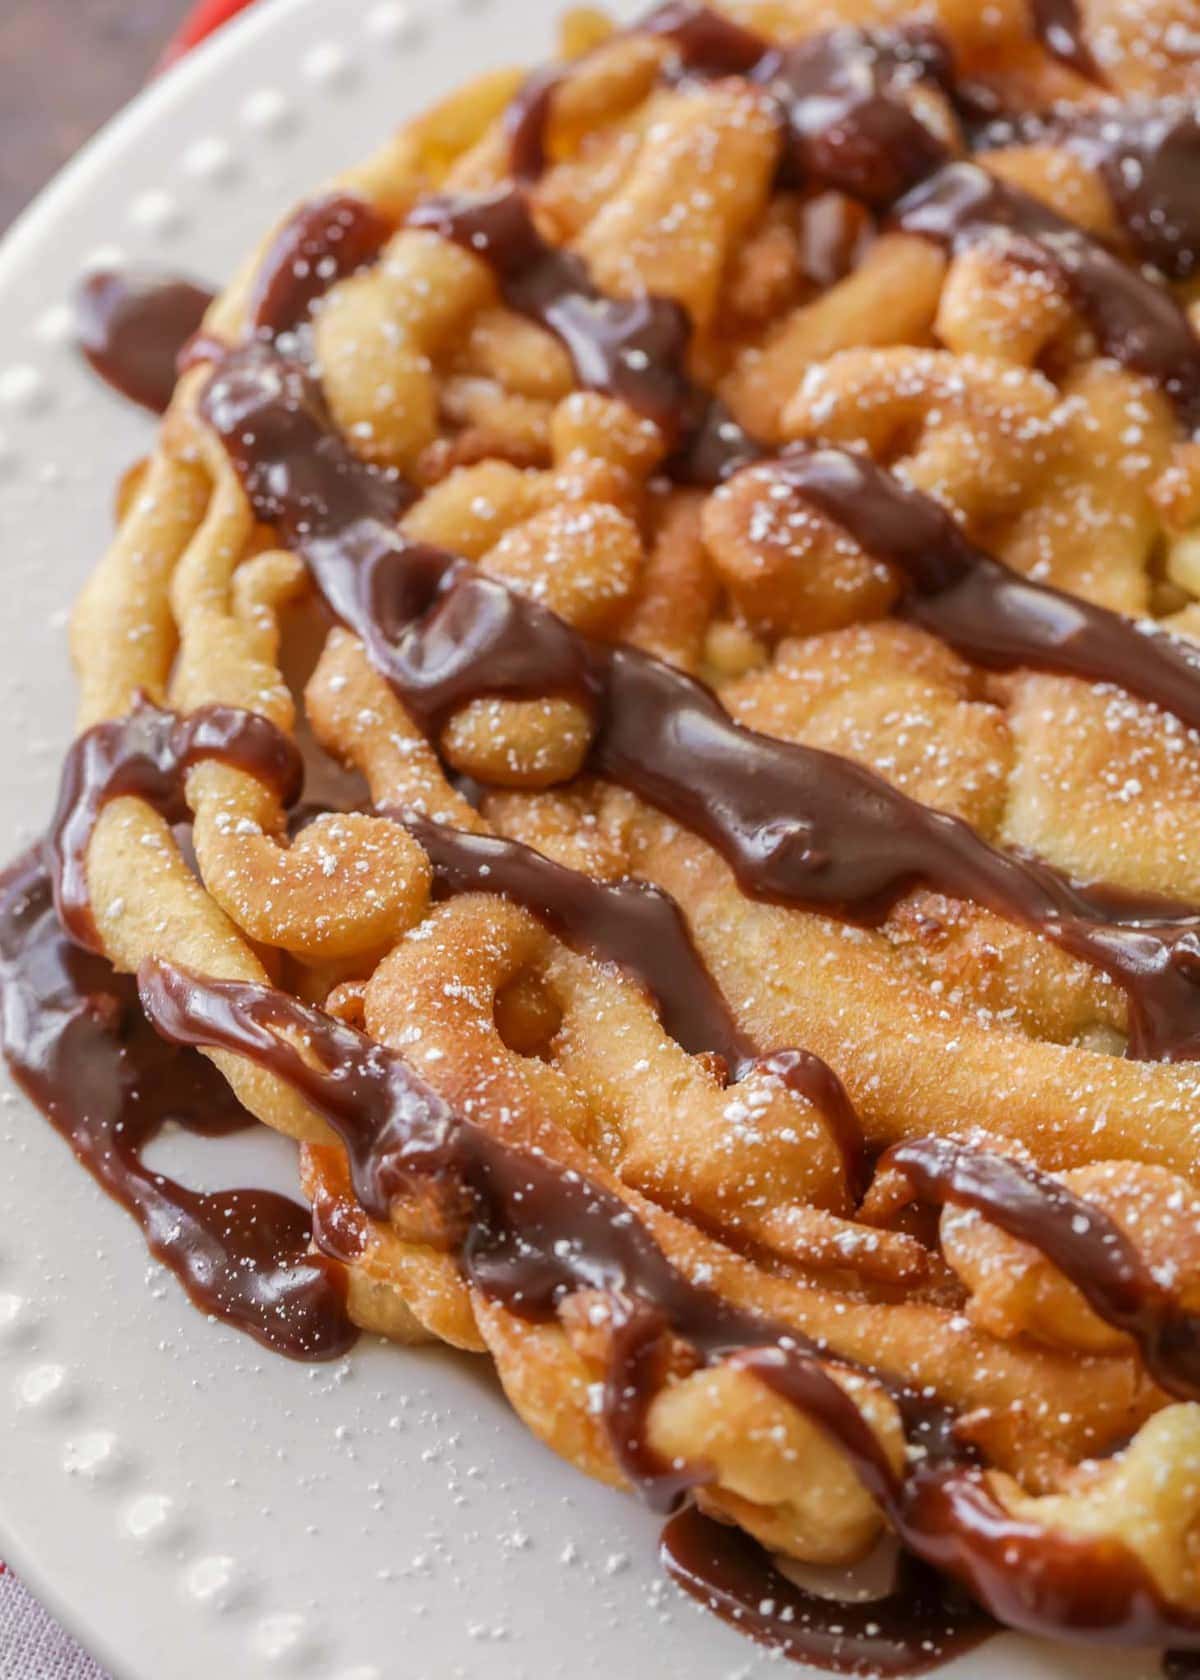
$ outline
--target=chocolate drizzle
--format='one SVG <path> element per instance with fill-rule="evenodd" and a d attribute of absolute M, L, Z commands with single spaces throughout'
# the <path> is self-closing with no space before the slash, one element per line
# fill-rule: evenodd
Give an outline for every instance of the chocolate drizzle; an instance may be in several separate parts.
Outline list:
<path fill-rule="evenodd" d="M 704 1467 L 661 1463 L 649 1442 L 648 1409 L 683 1341 L 700 1364 L 726 1358 L 798 1408 L 839 1446 L 916 1559 L 887 1600 L 834 1607 L 789 1583 L 752 1543 L 686 1511 L 667 1528 L 663 1555 L 688 1590 L 783 1653 L 857 1673 L 911 1673 L 984 1637 L 991 1623 L 951 1601 L 930 1566 L 963 1582 L 1000 1621 L 1035 1632 L 1134 1643 L 1179 1641 L 1172 1672 L 1195 1673 L 1200 1625 L 1165 1606 L 1139 1562 L 1114 1542 L 1072 1539 L 1010 1516 L 943 1406 L 876 1370 L 924 1456 L 901 1475 L 828 1365 L 850 1368 L 787 1327 L 735 1306 L 680 1273 L 619 1195 L 526 1140 L 520 1147 L 456 1113 L 395 1054 L 269 987 L 204 981 L 154 962 L 140 976 L 146 1012 L 170 1041 L 241 1053 L 297 1088 L 344 1141 L 360 1205 L 379 1220 L 416 1187 L 439 1194 L 471 1284 L 524 1318 L 547 1322 L 576 1290 L 602 1290 L 612 1311 L 603 1411 L 617 1460 L 644 1497 L 664 1509 L 705 1479 Z M 920 806 L 855 764 L 740 729 L 703 685 L 631 649 L 594 642 L 453 555 L 405 540 L 394 525 L 414 493 L 400 478 L 362 464 L 332 427 L 315 384 L 269 346 L 302 328 L 328 285 L 377 258 L 392 227 L 362 202 L 339 194 L 307 206 L 279 234 L 255 282 L 244 349 L 201 340 L 192 358 L 219 361 L 202 403 L 260 517 L 303 556 L 331 609 L 361 637 L 373 662 L 430 730 L 477 694 L 572 694 L 590 707 L 596 732 L 590 765 L 696 831 L 727 859 L 747 893 L 871 923 L 918 881 L 989 907 L 1107 972 L 1129 996 L 1131 1055 L 1200 1057 L 1200 918 L 1191 909 L 1072 883 L 1038 861 L 998 852 L 956 819 Z M 19 1079 L 200 1304 L 297 1357 L 333 1357 L 353 1340 L 333 1271 L 309 1252 L 309 1219 L 294 1203 L 256 1191 L 202 1196 L 145 1169 L 138 1153 L 168 1118 L 214 1133 L 241 1118 L 225 1086 L 202 1059 L 163 1050 L 138 1010 L 131 988 L 90 952 L 84 848 L 103 801 L 131 793 L 176 819 L 189 765 L 214 756 L 295 792 L 293 751 L 264 720 L 216 707 L 183 722 L 145 704 L 130 720 L 89 732 L 72 752 L 50 848 L 23 859 L 0 885 L 0 962 L 7 1052 Z M 920 83 L 967 111 L 941 37 L 844 29 L 778 49 L 709 10 L 680 0 L 639 26 L 669 39 L 689 75 L 746 74 L 773 96 L 784 133 L 785 179 L 839 189 L 881 210 L 896 202 L 895 225 L 956 251 L 993 239 L 1065 287 L 1105 353 L 1157 382 L 1191 428 L 1200 424 L 1200 347 L 1173 296 L 1067 221 L 971 164 L 955 164 L 906 96 Z M 782 456 L 778 474 L 905 578 L 900 612 L 986 667 L 1033 666 L 1122 686 L 1200 728 L 1196 657 L 1186 645 L 1019 577 L 969 544 L 950 517 L 860 458 L 815 450 Z M 520 191 L 426 202 L 410 217 L 489 262 L 506 302 L 561 338 L 583 386 L 617 396 L 663 429 L 676 478 L 712 485 L 766 452 L 689 375 L 690 323 L 672 300 L 606 298 L 578 259 L 543 240 Z M 584 948 L 633 968 L 657 998 L 666 1028 L 689 1050 L 721 1054 L 735 1078 L 764 1062 L 741 1034 L 671 899 L 638 882 L 594 883 L 509 842 L 462 834 L 401 814 L 430 854 L 443 888 L 503 891 Z M 942 1139 L 900 1144 L 884 1158 L 926 1200 L 971 1206 L 1044 1254 L 1108 1322 L 1134 1339 L 1150 1374 L 1173 1394 L 1200 1395 L 1196 1321 L 1174 1308 L 1115 1223 L 1042 1173 Z M 1072 114 L 1055 132 L 1099 169 L 1136 251 L 1175 279 L 1192 274 L 1200 241 L 1195 111 L 1162 106 Z M 209 300 L 195 288 L 141 289 L 112 276 L 96 280 L 89 355 L 100 372 L 139 401 L 166 406 L 181 320 Z M 841 1136 L 852 1182 L 861 1179 L 861 1137 L 840 1084 L 815 1056 L 783 1050 L 765 1065 L 814 1101 Z M 508 117 L 515 176 L 532 181 L 545 165 L 545 123 L 561 71 L 533 78 Z M 1073 0 L 1033 0 L 1037 30 L 1054 56 L 1098 78 Z"/>
<path fill-rule="evenodd" d="M 1085 37 L 1079 0 L 1029 0 L 1034 32 L 1050 55 L 1089 80 L 1100 82 L 1104 80 Z"/>
<path fill-rule="evenodd" d="M 150 805 L 172 825 L 189 818 L 184 793 L 187 770 L 201 761 L 214 759 L 245 770 L 276 789 L 285 804 L 299 795 L 303 768 L 295 745 L 265 718 L 236 708 L 217 706 L 201 707 L 184 720 L 142 698 L 127 717 L 99 724 L 76 739 L 68 753 L 62 774 L 58 803 L 46 843 L 52 866 L 55 902 L 63 928 L 78 945 L 93 952 L 101 949 L 89 908 L 86 875 L 86 851 L 99 811 L 110 800 L 131 795 Z"/>
<path fill-rule="evenodd" d="M 704 1362 L 727 1356 L 821 1423 L 851 1457 L 871 1494 L 887 1505 L 898 1497 L 900 1482 L 853 1400 L 825 1369 L 816 1346 L 800 1332 L 732 1304 L 676 1269 L 639 1218 L 615 1192 L 547 1153 L 539 1141 L 509 1142 L 453 1108 L 396 1053 L 280 991 L 245 983 L 209 981 L 154 960 L 139 973 L 143 1006 L 159 1032 L 175 1043 L 216 1047 L 243 1055 L 292 1085 L 329 1124 L 346 1147 L 355 1196 L 368 1215 L 387 1220 L 394 1201 L 432 1184 L 459 1243 L 461 1263 L 471 1282 L 519 1316 L 545 1322 L 575 1290 L 600 1290 L 612 1296 L 615 1314 L 604 1410 L 614 1448 L 629 1477 L 652 1504 L 667 1509 L 703 1476 L 696 1468 L 662 1465 L 645 1438 L 646 1407 L 662 1382 L 666 1332 L 682 1337 Z M 935 1403 L 882 1375 L 914 1431 L 929 1445 L 930 1462 L 968 1461 L 970 1455 L 954 1444 L 952 1416 Z"/>
<path fill-rule="evenodd" d="M 842 1157 L 850 1196 L 857 1198 L 865 1187 L 865 1147 L 859 1122 L 839 1079 L 820 1057 L 789 1048 L 763 1056 L 743 1033 L 693 943 L 678 904 L 660 888 L 632 879 L 606 883 L 565 867 L 515 841 L 458 831 L 411 812 L 386 808 L 380 813 L 404 825 L 429 854 L 438 887 L 446 892 L 492 891 L 525 906 L 578 948 L 632 970 L 657 1000 L 665 1029 L 689 1054 L 714 1053 L 738 1081 L 757 1069 L 768 1072 L 820 1109 Z M 99 813 L 108 801 L 126 795 L 138 797 L 174 824 L 189 818 L 184 793 L 188 768 L 210 758 L 240 766 L 276 788 L 284 804 L 292 804 L 300 790 L 303 769 L 293 741 L 263 716 L 233 708 L 203 707 L 185 720 L 142 700 L 127 717 L 98 724 L 75 740 L 64 765 L 55 817 L 44 845 L 56 907 L 63 929 L 81 949 L 100 950 L 89 906 L 86 873 L 87 848 Z M 316 812 L 294 810 L 289 831 L 293 834 Z"/>
<path fill-rule="evenodd" d="M 680 908 L 670 895 L 639 879 L 601 881 L 566 867 L 514 840 L 456 830 L 412 812 L 384 808 L 383 813 L 402 823 L 429 856 L 438 888 L 448 892 L 495 892 L 530 910 L 576 947 L 634 971 L 658 1002 L 665 1030 L 690 1054 L 709 1052 L 720 1055 L 736 1078 L 757 1058 L 692 941 Z"/>
<path fill-rule="evenodd" d="M 857 1200 L 866 1187 L 866 1151 L 861 1125 L 838 1075 L 817 1055 L 800 1049 L 779 1050 L 764 1056 L 739 1028 L 724 997 L 694 945 L 678 903 L 661 889 L 633 878 L 604 882 L 563 866 L 517 841 L 460 831 L 411 812 L 384 809 L 416 838 L 431 860 L 437 887 L 450 892 L 497 892 L 531 911 L 575 947 L 632 970 L 657 1000 L 664 1029 L 690 1054 L 712 1053 L 720 1057 L 735 1081 L 756 1070 L 767 1071 L 814 1105 L 822 1115 L 840 1152 L 851 1198 Z"/>
<path fill-rule="evenodd" d="M 877 1370 L 866 1371 L 896 1398 L 910 1433 L 930 1444 L 913 1469 L 898 1474 L 849 1392 L 832 1376 L 830 1368 L 863 1369 L 814 1345 L 799 1332 L 739 1307 L 680 1273 L 619 1195 L 531 1142 L 510 1143 L 457 1112 L 395 1053 L 283 993 L 245 983 L 205 981 L 157 961 L 140 970 L 142 1005 L 160 1033 L 175 1043 L 219 1048 L 244 1056 L 293 1086 L 336 1132 L 346 1147 L 355 1195 L 368 1214 L 386 1220 L 395 1199 L 433 1186 L 457 1234 L 460 1263 L 471 1284 L 521 1318 L 544 1323 L 576 1290 L 601 1291 L 611 1298 L 613 1315 L 603 1409 L 616 1459 L 645 1498 L 662 1509 L 705 1480 L 703 1467 L 660 1463 L 647 1437 L 647 1410 L 663 1378 L 667 1333 L 683 1340 L 703 1363 L 727 1358 L 799 1409 L 841 1449 L 910 1552 L 969 1586 L 981 1604 L 1008 1625 L 1034 1632 L 1200 1649 L 1200 1622 L 1166 1605 L 1137 1559 L 1114 1540 L 1077 1540 L 1010 1515 L 955 1436 L 951 1414 Z"/>
<path fill-rule="evenodd" d="M 1094 107 L 1056 109 L 1050 113 L 1002 120 L 982 128 L 978 142 L 985 147 L 1019 144 L 1062 144 L 1102 174 L 1116 214 L 1137 255 L 1173 280 L 1186 280 L 1194 274 L 1200 255 L 1200 119 L 1194 102 L 1175 98 L 1156 100 L 1138 99 L 1123 103 L 1106 102 Z"/>
<path fill-rule="evenodd" d="M 503 188 L 481 198 L 434 197 L 420 202 L 409 216 L 409 225 L 438 233 L 487 262 L 494 271 L 508 306 L 545 326 L 563 341 L 582 386 L 619 398 L 654 422 L 671 442 L 678 476 L 689 482 L 714 483 L 761 455 L 763 448 L 742 429 L 721 402 L 693 384 L 685 364 L 692 331 L 686 312 L 675 300 L 646 296 L 625 300 L 608 297 L 594 286 L 581 259 L 544 241 L 534 222 L 526 196 L 517 189 Z"/>
<path fill-rule="evenodd" d="M 590 702 L 596 726 L 591 765 L 705 838 L 727 859 L 746 893 L 869 921 L 882 917 L 917 882 L 978 903 L 1051 939 L 1113 977 L 1130 999 L 1130 1054 L 1147 1058 L 1189 1058 L 1200 1054 L 1200 921 L 1184 907 L 1074 885 L 1043 863 L 997 851 L 958 818 L 924 807 L 859 765 L 818 750 L 756 734 L 735 724 L 704 684 L 636 650 L 590 641 L 542 607 L 452 556 L 410 543 L 386 521 L 399 496 L 398 488 L 361 463 L 331 426 L 311 380 L 266 348 L 259 346 L 229 356 L 202 397 L 203 412 L 223 442 L 258 515 L 304 557 L 331 609 L 362 637 L 372 661 L 412 709 L 432 725 L 457 704 L 483 693 L 576 693 Z"/>
<path fill-rule="evenodd" d="M 877 206 L 886 205 L 946 159 L 946 145 L 920 119 L 903 97 L 920 82 L 951 92 L 954 69 L 947 43 L 938 30 L 920 24 L 905 29 L 877 30 L 844 27 L 808 36 L 797 42 L 777 47 L 703 5 L 677 0 L 650 14 L 634 31 L 668 38 L 688 73 L 705 76 L 743 75 L 765 89 L 775 101 L 784 138 L 784 178 L 793 184 L 834 188 Z"/>
<path fill-rule="evenodd" d="M 1101 352 L 1153 381 L 1169 396 L 1184 423 L 1193 430 L 1200 424 L 1200 346 L 1183 311 L 1169 290 L 1118 258 L 1075 225 L 1017 188 L 995 178 L 975 163 L 957 163 L 946 166 L 907 195 L 895 208 L 894 225 L 958 252 L 985 241 L 1004 240 L 1015 261 L 1036 268 L 1060 281 L 1094 333 Z"/>
<path fill-rule="evenodd" d="M 681 63 L 688 70 L 700 75 L 747 75 L 754 71 L 771 49 L 762 37 L 723 14 L 695 0 L 668 0 L 632 27 L 631 33 L 653 35 L 669 40 Z"/>
<path fill-rule="evenodd" d="M 128 271 L 104 270 L 89 273 L 78 286 L 74 300 L 76 342 L 95 372 L 118 393 L 155 413 L 163 413 L 169 405 L 176 381 L 176 361 L 185 344 L 198 331 L 215 296 L 211 291 L 186 280 L 149 271 L 133 269 Z"/>
<path fill-rule="evenodd" d="M 1101 1207 L 1073 1194 L 1064 1184 L 1037 1169 L 995 1153 L 942 1138 L 930 1137 L 899 1142 L 880 1158 L 877 1171 L 895 1170 L 904 1176 L 920 1199 L 974 1209 L 1012 1236 L 1032 1246 L 1078 1288 L 1094 1312 L 1109 1325 L 1132 1338 L 1150 1375 L 1169 1393 L 1184 1400 L 1200 1400 L 1200 1317 L 1181 1310 L 1159 1285 L 1129 1239 Z"/>
<path fill-rule="evenodd" d="M 710 1520 L 691 1505 L 670 1519 L 663 1531 L 660 1554 L 667 1573 L 696 1600 L 758 1642 L 792 1660 L 809 1663 L 831 1672 L 863 1677 L 917 1676 L 964 1654 L 996 1630 L 993 1621 L 934 1572 L 906 1555 L 901 1560 L 894 1584 L 886 1597 L 857 1601 L 831 1599 L 803 1589 L 787 1577 L 742 1530 Z"/>
<path fill-rule="evenodd" d="M 613 1444 L 623 1466 L 650 1502 L 669 1508 L 696 1474 L 659 1463 L 644 1438 L 644 1408 L 661 1382 L 657 1359 L 670 1326 L 706 1356 L 740 1347 L 775 1347 L 781 1334 L 805 1369 L 801 1381 L 820 1393 L 831 1415 L 846 1413 L 845 1430 L 864 1429 L 857 1410 L 818 1364 L 804 1338 L 738 1308 L 677 1272 L 642 1223 L 613 1191 L 550 1158 L 539 1147 L 508 1144 L 450 1107 L 403 1059 L 352 1029 L 271 988 L 232 982 L 206 982 L 161 962 L 145 963 L 140 976 L 142 1002 L 157 1030 L 174 1043 L 218 1047 L 241 1054 L 290 1083 L 332 1127 L 346 1147 L 355 1195 L 368 1215 L 386 1221 L 395 1200 L 432 1181 L 460 1235 L 462 1265 L 469 1281 L 522 1317 L 543 1322 L 577 1289 L 602 1290 L 618 1298 L 613 1354 L 605 1403 Z M 295 1048 L 290 1034 L 300 1035 L 315 1063 Z"/>
<path fill-rule="evenodd" d="M 777 477 L 845 529 L 867 553 L 898 568 L 908 587 L 896 611 L 976 663 L 997 670 L 1033 667 L 1096 682 L 1113 683 L 1175 715 L 1190 728 L 1200 729 L 1200 652 L 1190 641 L 1147 627 L 1046 584 L 1029 580 L 973 545 L 939 502 L 907 487 L 863 454 L 844 450 L 791 448 L 774 464 Z"/>
<path fill-rule="evenodd" d="M 666 72 L 673 79 L 743 75 L 770 94 L 778 114 L 784 149 L 782 176 L 790 184 L 836 188 L 877 207 L 888 204 L 945 160 L 948 148 L 907 103 L 904 95 L 920 82 L 938 87 L 949 96 L 953 90 L 953 67 L 948 46 L 939 31 L 922 25 L 884 31 L 845 27 L 813 35 L 780 47 L 695 0 L 670 0 L 633 26 L 630 33 L 669 40 L 674 57 Z M 545 132 L 554 94 L 568 72 L 553 66 L 530 77 L 511 106 L 507 118 L 513 178 L 524 183 L 538 179 L 546 164 Z"/>
<path fill-rule="evenodd" d="M 542 175 L 547 165 L 546 136 L 554 95 L 562 82 L 564 72 L 552 64 L 534 72 L 527 78 L 505 113 L 504 124 L 509 143 L 511 172 L 514 180 L 520 183 L 532 183 Z"/>
<path fill-rule="evenodd" d="M 357 1336 L 346 1316 L 339 1274 L 311 1249 L 308 1211 L 288 1198 L 262 1190 L 197 1193 L 144 1166 L 140 1154 L 165 1124 L 178 1123 L 204 1137 L 215 1137 L 253 1123 L 215 1069 L 195 1051 L 181 1055 L 147 1026 L 132 979 L 117 975 L 106 961 L 71 944 L 59 926 L 41 848 L 33 848 L 0 879 L 0 1000 L 6 1056 L 15 1077 L 106 1191 L 136 1219 L 153 1254 L 176 1275 L 197 1307 L 252 1335 L 269 1348 L 301 1360 L 340 1358 Z"/>
<path fill-rule="evenodd" d="M 247 307 L 248 333 L 273 338 L 295 330 L 307 320 L 314 305 L 336 282 L 375 262 L 395 229 L 390 221 L 362 199 L 346 193 L 333 193 L 304 204 L 280 229 L 258 269 Z"/>
<path fill-rule="evenodd" d="M 920 82 L 949 95 L 953 88 L 953 65 L 945 40 L 936 29 L 915 27 L 905 30 L 837 29 L 765 52 L 751 76 L 775 98 L 785 124 L 786 180 L 838 190 L 877 208 L 884 208 L 946 160 L 947 144 L 924 123 L 903 96 Z"/>

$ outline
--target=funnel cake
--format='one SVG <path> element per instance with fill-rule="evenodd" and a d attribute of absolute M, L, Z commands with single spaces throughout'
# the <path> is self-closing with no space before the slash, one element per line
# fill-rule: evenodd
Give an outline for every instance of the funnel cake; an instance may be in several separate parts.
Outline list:
<path fill-rule="evenodd" d="M 665 1565 L 692 1594 L 784 1654 L 853 1674 L 923 1672 L 1006 1625 L 1053 1638 L 1172 1647 L 1173 1674 L 1200 1663 L 1200 806 L 1200 204 L 1199 13 L 1189 0 L 896 4 L 674 1 L 627 28 L 573 12 L 555 66 L 486 76 L 404 127 L 379 155 L 288 215 L 197 326 L 196 292 L 94 276 L 81 300 L 92 363 L 134 397 L 173 389 L 154 453 L 122 489 L 119 529 L 71 621 L 82 711 L 49 835 L 6 876 L 0 928 L 11 1066 L 203 1306 L 296 1358 L 340 1354 L 358 1329 L 486 1354 L 523 1422 L 579 1468 L 666 1511 Z M 165 1118 L 209 1130 L 261 1121 L 297 1140 L 303 1201 L 197 1197 L 146 1172 L 137 1152 Z M 850 1566 L 891 1534 L 902 1556 L 884 1599 L 841 1603 L 798 1586 L 790 1565 Z"/>

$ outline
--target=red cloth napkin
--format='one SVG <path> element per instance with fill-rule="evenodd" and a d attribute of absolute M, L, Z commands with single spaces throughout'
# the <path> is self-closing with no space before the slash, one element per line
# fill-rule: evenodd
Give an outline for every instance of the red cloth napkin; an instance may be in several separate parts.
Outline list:
<path fill-rule="evenodd" d="M 56 1624 L 0 1562 L 0 1680 L 107 1680 L 101 1668 Z M 253 0 L 200 0 L 168 47 L 161 62 L 164 69 L 247 6 Z"/>
<path fill-rule="evenodd" d="M 250 4 L 253 0 L 200 0 L 168 47 L 162 61 L 164 67 L 175 61 L 208 35 Z"/>

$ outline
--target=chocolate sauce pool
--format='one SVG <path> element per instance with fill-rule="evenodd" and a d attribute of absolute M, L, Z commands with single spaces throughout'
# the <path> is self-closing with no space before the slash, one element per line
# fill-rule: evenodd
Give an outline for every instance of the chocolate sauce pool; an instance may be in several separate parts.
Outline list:
<path fill-rule="evenodd" d="M 885 1597 L 852 1602 L 818 1596 L 788 1578 L 744 1531 L 706 1517 L 690 1505 L 669 1520 L 662 1533 L 661 1556 L 665 1571 L 693 1598 L 760 1644 L 794 1661 L 806 1662 L 830 1672 L 854 1676 L 920 1676 L 971 1650 L 995 1629 L 989 1618 L 938 1574 L 909 1557 L 902 1558 L 891 1590 Z"/>
<path fill-rule="evenodd" d="M 175 1274 L 196 1306 L 242 1330 L 276 1351 L 301 1360 L 337 1359 L 353 1345 L 357 1334 L 346 1315 L 340 1274 L 328 1261 L 310 1251 L 311 1226 L 308 1209 L 271 1191 L 243 1189 L 198 1193 L 144 1166 L 141 1153 L 166 1124 L 177 1124 L 210 1138 L 256 1123 L 237 1103 L 223 1077 L 197 1052 L 180 1053 L 151 1029 L 140 1010 L 135 983 L 65 937 L 55 913 L 49 875 L 38 846 L 0 876 L 0 996 L 5 1054 L 15 1077 L 106 1191 L 138 1221 L 152 1253 Z"/>
<path fill-rule="evenodd" d="M 105 270 L 89 273 L 78 286 L 74 301 L 76 343 L 96 373 L 121 395 L 155 413 L 163 413 L 168 406 L 177 380 L 176 363 L 183 346 L 198 332 L 215 295 L 210 290 L 186 280 L 147 270 L 132 269 L 123 271 Z"/>

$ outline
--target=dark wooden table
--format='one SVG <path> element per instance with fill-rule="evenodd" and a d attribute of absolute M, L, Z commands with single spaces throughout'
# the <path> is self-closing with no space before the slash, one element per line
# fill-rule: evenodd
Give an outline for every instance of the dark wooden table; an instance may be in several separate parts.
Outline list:
<path fill-rule="evenodd" d="M 165 44 L 190 9 L 191 0 L 0 0 L 0 230 L 4 229 L 64 161 L 139 88 Z"/>

